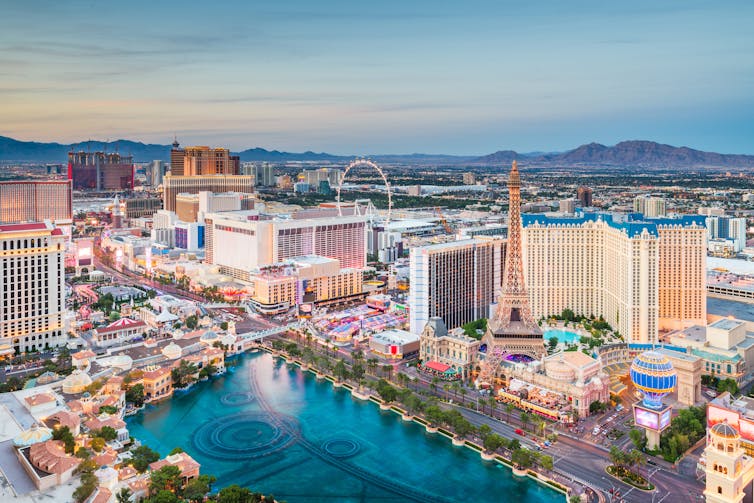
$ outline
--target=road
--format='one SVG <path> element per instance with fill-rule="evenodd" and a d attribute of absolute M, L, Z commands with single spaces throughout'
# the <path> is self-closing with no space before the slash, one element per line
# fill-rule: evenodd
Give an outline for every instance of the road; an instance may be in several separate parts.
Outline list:
<path fill-rule="evenodd" d="M 127 271 L 119 271 L 103 263 L 95 257 L 94 262 L 95 267 L 117 279 L 124 284 L 135 284 L 139 286 L 147 286 L 153 289 L 165 292 L 176 297 L 192 301 L 203 302 L 207 301 L 202 296 L 179 289 L 171 285 L 167 285 L 157 282 L 138 274 Z"/>

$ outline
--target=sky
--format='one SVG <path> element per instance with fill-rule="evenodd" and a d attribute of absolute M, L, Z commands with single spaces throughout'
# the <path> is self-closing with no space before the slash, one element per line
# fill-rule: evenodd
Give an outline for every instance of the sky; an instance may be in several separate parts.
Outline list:
<path fill-rule="evenodd" d="M 175 134 L 183 145 L 200 144 L 242 149 L 254 147 L 292 151 L 314 150 L 347 155 L 423 152 L 474 155 L 509 149 L 521 152 L 566 150 L 593 141 L 611 145 L 623 140 L 643 139 L 725 153 L 754 153 L 754 2 L 746 1 L 502 1 L 385 0 L 375 1 L 155 1 L 101 2 L 5 0 L 0 17 L 0 134 L 23 140 L 70 142 L 124 138 L 152 143 L 170 144 Z"/>

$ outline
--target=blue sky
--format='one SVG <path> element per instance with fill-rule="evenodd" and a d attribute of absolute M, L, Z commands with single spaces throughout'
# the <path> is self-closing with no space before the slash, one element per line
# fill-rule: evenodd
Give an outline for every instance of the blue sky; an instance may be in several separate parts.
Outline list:
<path fill-rule="evenodd" d="M 728 153 L 754 153 L 754 1 L 662 1 L 604 2 L 411 1 L 143 2 L 24 2 L 4 2 L 0 19 L 0 134 L 30 140 L 70 142 L 85 139 L 125 138 L 168 144 L 175 132 L 183 144 L 209 144 L 236 149 L 257 146 L 294 151 L 310 149 L 345 154 L 425 152 L 480 155 L 497 150 L 556 151 L 593 141 L 610 144 L 629 139 L 645 139 Z"/>

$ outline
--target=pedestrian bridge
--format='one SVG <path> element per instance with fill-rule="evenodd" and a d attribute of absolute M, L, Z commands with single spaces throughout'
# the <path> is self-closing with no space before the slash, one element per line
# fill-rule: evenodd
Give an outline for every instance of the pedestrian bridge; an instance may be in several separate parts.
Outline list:
<path fill-rule="evenodd" d="M 286 325 L 277 327 L 273 327 L 262 331 L 250 332 L 242 334 L 237 334 L 241 339 L 245 341 L 254 341 L 263 339 L 267 337 L 280 334 L 285 332 L 289 330 L 295 329 L 299 327 L 299 322 L 293 322 Z"/>

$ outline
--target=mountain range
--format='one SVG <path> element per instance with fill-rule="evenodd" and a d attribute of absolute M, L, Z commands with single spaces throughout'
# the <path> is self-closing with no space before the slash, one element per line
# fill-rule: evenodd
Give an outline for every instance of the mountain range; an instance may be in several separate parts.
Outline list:
<path fill-rule="evenodd" d="M 623 141 L 611 147 L 592 142 L 564 152 L 554 153 L 520 153 L 510 150 L 502 150 L 480 157 L 433 154 L 379 155 L 369 156 L 377 162 L 455 165 L 462 164 L 492 166 L 509 163 L 515 159 L 523 164 L 566 167 L 570 166 L 644 168 L 731 168 L 754 167 L 754 155 L 721 154 L 645 141 Z M 0 135 L 0 161 L 52 163 L 65 163 L 69 150 L 116 151 L 133 156 L 135 162 L 146 162 L 154 159 L 169 160 L 170 145 L 148 144 L 126 140 L 118 140 L 111 142 L 91 141 L 67 144 L 20 141 Z M 277 151 L 256 147 L 237 152 L 242 161 L 268 161 L 275 162 L 298 161 L 342 162 L 354 157 L 312 152 L 294 153 Z"/>

